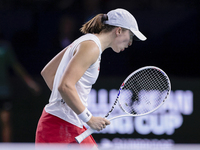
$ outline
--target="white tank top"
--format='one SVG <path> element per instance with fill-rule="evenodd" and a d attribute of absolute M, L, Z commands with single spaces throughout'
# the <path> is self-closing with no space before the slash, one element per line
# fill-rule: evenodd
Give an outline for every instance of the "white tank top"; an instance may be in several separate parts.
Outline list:
<path fill-rule="evenodd" d="M 99 73 L 100 64 L 101 56 L 102 51 L 100 42 L 98 38 L 95 35 L 91 34 L 87 34 L 82 36 L 73 42 L 68 48 L 63 56 L 56 73 L 54 80 L 53 87 L 49 101 L 49 102 L 50 103 L 45 106 L 45 111 L 66 121 L 81 128 L 83 127 L 83 122 L 79 118 L 75 112 L 63 101 L 61 96 L 58 90 L 59 83 L 62 76 L 70 60 L 72 59 L 74 52 L 79 44 L 84 41 L 91 40 L 95 42 L 99 48 L 100 51 L 99 56 L 96 62 L 89 67 L 80 79 L 76 84 L 76 89 L 78 93 L 80 99 L 86 108 L 87 106 L 87 102 L 88 96 L 91 90 L 92 86 L 96 81 L 98 77 Z"/>

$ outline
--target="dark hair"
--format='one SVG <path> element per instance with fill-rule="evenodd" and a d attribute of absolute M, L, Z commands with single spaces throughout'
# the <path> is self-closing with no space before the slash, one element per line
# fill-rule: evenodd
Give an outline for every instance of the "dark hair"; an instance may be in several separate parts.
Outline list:
<path fill-rule="evenodd" d="M 90 33 L 96 34 L 97 32 L 97 34 L 101 32 L 108 32 L 115 28 L 117 26 L 107 25 L 109 24 L 104 24 L 104 21 L 108 20 L 108 18 L 107 14 L 99 14 L 97 15 L 93 18 L 84 24 L 83 25 L 81 29 L 80 27 L 80 31 L 85 34 Z"/>

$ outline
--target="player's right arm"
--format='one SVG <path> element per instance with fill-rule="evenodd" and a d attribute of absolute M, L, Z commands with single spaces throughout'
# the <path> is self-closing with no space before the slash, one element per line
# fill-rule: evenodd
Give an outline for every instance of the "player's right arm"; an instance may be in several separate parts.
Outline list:
<path fill-rule="evenodd" d="M 80 44 L 77 48 L 75 53 L 73 57 L 67 66 L 61 79 L 58 89 L 63 99 L 72 110 L 78 115 L 82 113 L 85 109 L 85 107 L 81 101 L 78 95 L 76 88 L 76 84 L 81 77 L 82 77 L 85 72 L 98 58 L 100 52 L 98 46 L 92 41 L 85 41 Z M 90 127 L 94 129 L 99 131 L 100 130 L 106 125 L 104 124 L 109 124 L 109 121 L 101 117 L 93 117 L 92 115 L 92 117 L 87 123 Z"/>

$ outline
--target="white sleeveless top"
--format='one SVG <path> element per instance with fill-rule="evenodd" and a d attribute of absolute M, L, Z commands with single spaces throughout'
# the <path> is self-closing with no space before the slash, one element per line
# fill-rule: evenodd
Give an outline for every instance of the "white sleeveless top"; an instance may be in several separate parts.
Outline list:
<path fill-rule="evenodd" d="M 78 93 L 80 99 L 86 108 L 87 106 L 87 102 L 88 96 L 91 90 L 92 86 L 96 81 L 98 77 L 99 73 L 100 63 L 102 50 L 101 48 L 101 44 L 99 40 L 95 35 L 91 34 L 87 34 L 82 36 L 73 42 L 68 48 L 63 56 L 56 73 L 54 80 L 53 87 L 49 101 L 49 102 L 50 103 L 45 106 L 45 111 L 66 121 L 81 128 L 83 127 L 83 122 L 79 118 L 75 112 L 63 101 L 61 96 L 58 90 L 59 83 L 62 76 L 70 60 L 72 59 L 74 52 L 79 44 L 84 41 L 91 40 L 95 42 L 99 48 L 100 52 L 99 56 L 96 62 L 89 67 L 80 79 L 76 84 L 76 89 Z"/>

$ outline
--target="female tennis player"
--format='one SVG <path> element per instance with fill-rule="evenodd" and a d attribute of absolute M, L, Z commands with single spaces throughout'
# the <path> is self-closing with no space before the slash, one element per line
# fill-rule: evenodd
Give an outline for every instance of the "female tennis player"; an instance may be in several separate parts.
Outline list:
<path fill-rule="evenodd" d="M 112 48 L 114 52 L 119 53 L 132 44 L 132 40 L 139 40 L 143 41 L 147 39 L 138 29 L 137 23 L 135 19 L 127 10 L 121 9 L 116 9 L 104 14 L 99 14 L 97 15 L 82 26 L 81 31 L 84 35 L 77 39 L 53 58 L 44 68 L 41 73 L 47 85 L 52 92 L 48 103 L 45 107 L 38 123 L 36 134 L 36 143 L 76 143 L 75 138 L 77 136 L 86 130 L 83 124 L 85 123 L 92 128 L 99 131 L 111 123 L 105 118 L 93 116 L 87 108 L 87 99 L 93 84 L 95 83 L 99 75 L 101 55 L 104 50 L 108 48 Z M 89 144 L 95 147 L 97 146 L 92 136 L 88 136 L 81 144 Z"/>

